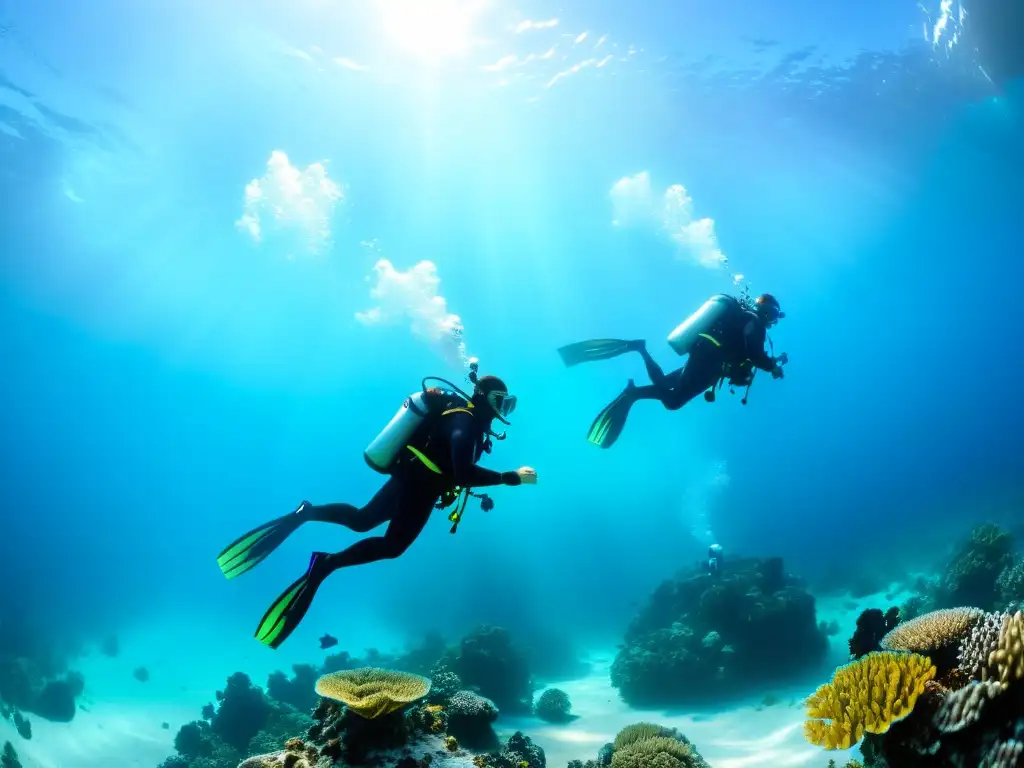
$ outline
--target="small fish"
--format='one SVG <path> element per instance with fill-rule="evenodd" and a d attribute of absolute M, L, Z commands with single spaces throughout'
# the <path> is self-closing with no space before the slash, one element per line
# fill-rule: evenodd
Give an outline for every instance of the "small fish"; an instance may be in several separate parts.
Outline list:
<path fill-rule="evenodd" d="M 321 650 L 330 648 L 338 644 L 337 638 L 325 633 L 319 640 Z"/>

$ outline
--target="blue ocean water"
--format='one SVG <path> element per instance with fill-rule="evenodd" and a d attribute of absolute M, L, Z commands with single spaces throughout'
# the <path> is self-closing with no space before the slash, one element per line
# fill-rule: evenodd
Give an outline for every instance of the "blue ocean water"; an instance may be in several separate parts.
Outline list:
<path fill-rule="evenodd" d="M 114 633 L 153 685 L 85 683 L 98 703 L 170 697 L 180 679 L 166 670 L 196 667 L 219 684 L 236 669 L 253 675 L 323 658 L 316 639 L 327 631 L 351 652 L 398 649 L 432 631 L 455 640 L 480 622 L 502 625 L 525 644 L 564 643 L 575 653 L 613 652 L 639 607 L 662 579 L 702 561 L 711 542 L 739 555 L 784 557 L 787 570 L 813 583 L 875 579 L 880 587 L 932 566 L 977 524 L 989 520 L 1019 534 L 1024 423 L 1021 403 L 1019 179 L 1024 168 L 1022 65 L 993 34 L 1018 6 L 894 3 L 629 3 L 371 2 L 6 2 L 0 2 L 0 400 L 3 404 L 0 565 L 6 619 L 72 656 Z M 358 537 L 335 527 L 306 524 L 252 574 L 227 582 L 214 565 L 219 549 L 246 530 L 309 501 L 365 503 L 382 483 L 360 454 L 427 374 L 464 384 L 468 356 L 504 379 L 519 400 L 505 439 L 481 463 L 494 469 L 536 468 L 537 487 L 494 488 L 494 511 L 471 509 L 454 537 L 440 512 L 401 558 L 345 570 L 326 581 L 302 624 L 277 652 L 251 637 L 271 600 L 305 570 L 311 550 L 340 551 Z M 653 401 L 637 404 L 617 445 L 603 452 L 585 440 L 592 419 L 643 367 L 635 354 L 567 370 L 554 350 L 587 337 L 643 338 L 666 370 L 682 364 L 663 339 L 710 295 L 742 289 L 776 294 L 787 316 L 771 332 L 775 350 L 791 357 L 782 381 L 759 375 L 744 407 L 738 393 L 669 412 Z"/>

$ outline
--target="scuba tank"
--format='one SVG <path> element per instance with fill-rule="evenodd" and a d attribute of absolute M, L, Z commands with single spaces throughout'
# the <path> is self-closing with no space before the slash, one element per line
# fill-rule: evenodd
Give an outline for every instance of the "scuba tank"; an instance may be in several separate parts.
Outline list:
<path fill-rule="evenodd" d="M 671 332 L 667 338 L 668 343 L 677 354 L 681 356 L 689 354 L 698 338 L 703 334 L 708 334 L 722 319 L 728 312 L 736 309 L 739 305 L 734 297 L 724 294 L 718 294 L 710 298 L 688 318 Z"/>
<path fill-rule="evenodd" d="M 421 380 L 421 390 L 408 396 L 390 421 L 364 451 L 364 459 L 371 468 L 382 474 L 388 474 L 400 452 L 412 439 L 427 417 L 440 408 L 465 407 L 471 400 L 471 396 L 449 381 L 440 377 L 430 376 Z M 475 384 L 479 364 L 474 357 L 470 363 L 469 380 Z M 430 389 L 427 384 L 431 380 L 447 385 L 446 389 Z"/>
<path fill-rule="evenodd" d="M 425 389 L 408 396 L 390 421 L 364 451 L 364 459 L 371 468 L 380 473 L 387 474 L 400 450 L 405 447 L 430 413 L 430 407 Z"/>

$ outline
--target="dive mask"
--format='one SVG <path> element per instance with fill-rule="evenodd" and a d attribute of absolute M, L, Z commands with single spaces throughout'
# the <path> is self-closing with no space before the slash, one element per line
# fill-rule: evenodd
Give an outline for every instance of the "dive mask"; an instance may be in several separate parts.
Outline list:
<path fill-rule="evenodd" d="M 500 420 L 504 421 L 514 412 L 517 401 L 516 397 L 505 392 L 495 391 L 488 393 L 486 397 L 489 405 Z"/>

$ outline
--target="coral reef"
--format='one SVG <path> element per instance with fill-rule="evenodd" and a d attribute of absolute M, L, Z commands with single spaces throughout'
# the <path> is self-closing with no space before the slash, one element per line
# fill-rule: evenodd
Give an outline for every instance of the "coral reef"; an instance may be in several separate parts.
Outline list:
<path fill-rule="evenodd" d="M 1018 562 L 1004 568 L 997 578 L 996 584 L 998 603 L 1001 608 L 1006 611 L 1016 611 L 1024 600 L 1024 562 Z"/>
<path fill-rule="evenodd" d="M 498 740 L 492 726 L 500 712 L 494 702 L 470 691 L 459 691 L 450 697 L 445 709 L 448 719 L 447 731 L 468 747 L 478 750 L 488 750 L 496 747 Z"/>
<path fill-rule="evenodd" d="M 599 766 L 610 766 L 614 768 L 708 768 L 707 764 L 692 743 L 676 730 L 645 722 L 641 722 L 624 727 L 616 736 L 613 743 L 602 748 L 596 761 L 572 761 L 568 768 L 595 768 Z"/>
<path fill-rule="evenodd" d="M 890 607 L 884 614 L 880 609 L 872 608 L 863 611 L 857 619 L 855 632 L 848 642 L 851 660 L 860 659 L 869 653 L 881 650 L 880 644 L 883 637 L 894 629 L 901 620 L 899 607 Z"/>
<path fill-rule="evenodd" d="M 827 637 L 815 616 L 815 601 L 800 581 L 786 574 L 780 558 L 742 559 L 731 561 L 728 569 L 715 578 L 698 569 L 662 583 L 630 625 L 612 667 L 612 682 L 626 702 L 634 706 L 672 705 L 721 698 L 726 691 L 735 696 L 770 683 L 786 680 L 820 666 L 828 647 Z"/>
<path fill-rule="evenodd" d="M 958 657 L 959 666 L 970 679 L 981 680 L 987 668 L 990 655 L 997 649 L 1004 619 L 1007 614 L 1000 613 L 986 614 L 981 621 L 977 622 L 969 634 L 964 639 L 960 647 Z"/>
<path fill-rule="evenodd" d="M 933 611 L 899 624 L 882 638 L 879 646 L 884 650 L 916 653 L 928 655 L 942 676 L 958 666 L 960 649 L 964 641 L 971 636 L 972 631 L 984 619 L 985 613 L 977 608 L 960 607 Z"/>
<path fill-rule="evenodd" d="M 540 718 L 548 722 L 557 723 L 564 723 L 572 720 L 570 698 L 563 690 L 556 688 L 551 688 L 544 691 L 538 699 L 535 705 L 535 714 Z"/>
<path fill-rule="evenodd" d="M 989 656 L 987 665 L 983 670 L 982 680 L 995 679 L 1004 687 L 1021 680 L 1024 675 L 1024 616 L 1019 612 L 1011 616 L 1003 616 L 995 650 Z"/>
<path fill-rule="evenodd" d="M 244 673 L 238 672 L 229 677 L 224 690 L 217 692 L 218 705 L 204 707 L 204 719 L 184 724 L 177 733 L 174 742 L 177 754 L 167 759 L 160 768 L 235 768 L 243 758 L 280 749 L 287 739 L 306 730 L 313 722 L 308 715 L 298 712 L 288 704 L 268 697 Z"/>
<path fill-rule="evenodd" d="M 318 704 L 318 697 L 315 689 L 318 673 L 315 667 L 309 664 L 297 664 L 293 666 L 293 675 L 290 679 L 284 672 L 278 671 L 273 672 L 268 676 L 266 691 L 267 695 L 280 702 L 286 703 L 300 711 L 310 711 Z"/>
<path fill-rule="evenodd" d="M 893 723 L 907 716 L 913 709 L 918 697 L 924 693 L 926 683 L 934 677 L 936 671 L 928 658 L 917 654 L 901 654 L 877 651 L 836 670 L 831 682 L 819 687 L 806 701 L 807 720 L 805 724 L 805 735 L 808 741 L 828 749 L 847 749 L 859 742 L 865 733 L 884 734 Z"/>
<path fill-rule="evenodd" d="M 912 649 L 930 647 L 945 653 L 953 637 L 958 637 L 958 666 L 943 678 L 925 681 L 914 701 L 905 700 L 902 694 L 879 700 L 894 678 L 876 677 L 876 686 L 860 685 L 855 701 L 852 692 L 845 707 L 836 694 L 829 694 L 833 701 L 821 709 L 831 711 L 834 717 L 850 721 L 851 725 L 825 735 L 821 726 L 808 726 L 807 737 L 814 743 L 839 746 L 856 740 L 858 715 L 873 699 L 879 706 L 871 711 L 876 718 L 894 702 L 893 715 L 907 713 L 902 719 L 890 721 L 886 729 L 865 727 L 861 749 L 865 768 L 1010 768 L 1024 764 L 1024 614 L 987 614 L 975 609 L 959 609 L 957 618 L 948 612 L 926 619 L 887 644 L 907 649 L 892 658 L 912 658 Z M 885 654 L 871 654 L 852 664 L 862 664 Z M 810 708 L 822 705 L 817 694 L 808 703 Z"/>
<path fill-rule="evenodd" d="M 1013 540 L 1010 534 L 993 524 L 987 523 L 973 529 L 968 540 L 964 542 L 947 567 L 942 582 L 942 605 L 967 605 L 978 606 L 986 610 L 991 610 L 996 607 L 997 598 L 996 583 L 1001 572 L 1012 563 Z"/>
<path fill-rule="evenodd" d="M 428 694 L 431 684 L 429 679 L 417 675 L 374 667 L 366 667 L 357 669 L 341 671 L 322 676 L 316 682 L 316 693 L 347 705 L 348 709 L 365 718 L 372 719 L 388 714 L 424 697 Z"/>
<path fill-rule="evenodd" d="M 528 666 L 523 654 L 512 642 L 510 634 L 505 628 L 482 625 L 463 638 L 458 647 L 448 651 L 440 662 L 461 678 L 462 682 L 493 701 L 503 710 L 512 713 L 527 713 L 532 712 L 533 684 Z"/>

